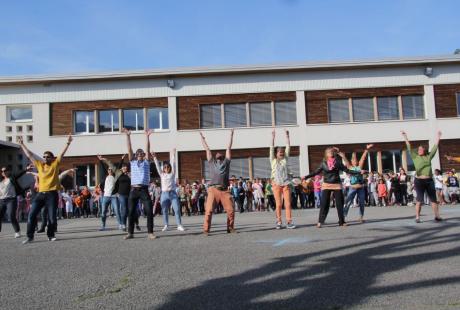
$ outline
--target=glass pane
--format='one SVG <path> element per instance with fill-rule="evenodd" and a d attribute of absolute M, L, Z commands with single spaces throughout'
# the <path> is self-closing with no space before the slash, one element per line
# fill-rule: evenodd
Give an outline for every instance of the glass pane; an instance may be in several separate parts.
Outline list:
<path fill-rule="evenodd" d="M 144 130 L 144 126 L 143 109 L 130 109 L 128 110 L 123 110 L 123 125 L 126 129 L 135 131 L 138 130 Z M 136 119 L 137 121 L 137 127 L 136 124 Z"/>
<path fill-rule="evenodd" d="M 269 157 L 254 157 L 252 158 L 253 170 L 253 177 L 256 178 L 270 178 L 271 174 L 271 168 L 270 164 Z"/>
<path fill-rule="evenodd" d="M 399 119 L 398 102 L 398 101 L 397 97 L 378 97 L 377 99 L 378 115 L 378 119 L 381 120 L 395 120 Z"/>
<path fill-rule="evenodd" d="M 106 110 L 104 111 L 99 111 L 99 132 L 108 132 L 119 131 L 119 115 L 118 110 Z"/>
<path fill-rule="evenodd" d="M 222 126 L 221 115 L 221 106 L 222 105 L 219 104 L 215 105 L 200 105 L 200 124 L 201 128 L 221 128 Z"/>
<path fill-rule="evenodd" d="M 77 133 L 81 133 L 94 132 L 94 112 L 90 111 L 79 111 L 75 112 L 75 132 Z M 88 129 L 87 127 L 88 124 Z"/>
<path fill-rule="evenodd" d="M 416 95 L 412 96 L 402 96 L 403 114 L 403 118 L 406 119 L 423 119 L 424 117 L 424 107 L 423 96 L 419 95 Z"/>
<path fill-rule="evenodd" d="M 354 122 L 371 121 L 375 120 L 374 115 L 374 109 L 373 98 L 353 98 L 352 101 L 353 117 Z"/>
<path fill-rule="evenodd" d="M 27 120 L 31 120 L 32 118 L 32 109 L 31 107 L 27 107 L 21 108 L 17 107 L 19 108 L 11 108 L 7 109 L 9 110 L 10 121 L 16 121 Z"/>
<path fill-rule="evenodd" d="M 275 121 L 276 125 L 296 124 L 297 123 L 296 114 L 296 103 L 294 102 L 275 102 Z"/>
<path fill-rule="evenodd" d="M 169 128 L 168 115 L 168 109 L 166 108 L 150 108 L 147 113 L 149 130 L 150 129 L 167 129 Z"/>
<path fill-rule="evenodd" d="M 206 180 L 210 180 L 210 176 L 209 165 L 207 160 L 203 160 L 202 163 L 202 175 Z"/>
<path fill-rule="evenodd" d="M 293 157 L 289 157 L 288 164 L 289 173 L 292 174 L 293 177 L 300 177 L 300 170 L 299 157 L 297 156 L 291 156 Z"/>
<path fill-rule="evenodd" d="M 377 172 L 378 170 L 377 156 L 377 152 L 369 152 L 370 160 L 371 167 L 370 168 L 373 172 Z"/>
<path fill-rule="evenodd" d="M 87 167 L 86 165 L 76 166 L 76 185 L 80 187 L 83 186 L 88 186 L 87 181 Z"/>
<path fill-rule="evenodd" d="M 457 115 L 460 116 L 460 93 L 456 93 L 457 103 Z"/>
<path fill-rule="evenodd" d="M 251 126 L 271 126 L 272 124 L 272 119 L 271 104 L 272 103 L 269 102 L 265 103 L 250 103 L 250 120 Z"/>
<path fill-rule="evenodd" d="M 95 169 L 95 165 L 89 165 L 89 170 L 90 174 L 89 179 L 90 177 L 90 182 L 89 186 L 93 187 L 96 186 L 96 182 Z"/>
<path fill-rule="evenodd" d="M 241 177 L 245 178 L 249 178 L 249 162 L 248 158 L 232 158 L 230 168 L 230 175 L 234 175 L 238 178 Z"/>
<path fill-rule="evenodd" d="M 240 127 L 247 127 L 246 109 L 246 105 L 247 104 L 244 103 L 240 104 L 225 104 L 224 107 L 225 127 L 227 128 Z"/>
<path fill-rule="evenodd" d="M 393 162 L 393 152 L 389 151 L 383 151 L 381 152 L 382 156 L 382 170 L 384 173 L 395 170 L 394 169 Z"/>
<path fill-rule="evenodd" d="M 348 99 L 330 99 L 328 103 L 329 118 L 329 122 L 333 123 L 348 122 L 350 121 L 349 114 L 349 106 Z"/>
<path fill-rule="evenodd" d="M 394 155 L 396 171 L 394 172 L 398 172 L 400 170 L 398 169 L 402 167 L 402 151 L 398 150 L 395 150 L 393 151 Z"/>

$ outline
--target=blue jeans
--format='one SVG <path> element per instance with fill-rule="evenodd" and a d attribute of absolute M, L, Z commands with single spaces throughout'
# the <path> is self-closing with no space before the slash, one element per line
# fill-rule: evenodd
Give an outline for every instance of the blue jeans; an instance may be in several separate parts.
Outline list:
<path fill-rule="evenodd" d="M 120 213 L 120 208 L 118 202 L 118 200 L 116 196 L 105 196 L 103 197 L 102 210 L 101 215 L 102 227 L 105 227 L 106 223 L 107 214 L 109 202 L 111 204 L 112 208 L 117 219 L 117 221 L 119 225 L 123 225 L 123 224 Z"/>
<path fill-rule="evenodd" d="M 58 192 L 56 191 L 50 191 L 48 192 L 40 192 L 34 197 L 28 219 L 27 228 L 27 236 L 30 240 L 34 238 L 35 229 L 37 224 L 37 217 L 43 207 L 47 208 L 48 214 L 48 222 L 47 235 L 49 239 L 55 237 L 55 231 L 57 224 L 57 218 Z"/>
<path fill-rule="evenodd" d="M 320 207 L 321 203 L 321 191 L 317 192 L 314 192 L 315 200 L 315 207 L 318 208 Z"/>
<path fill-rule="evenodd" d="M 176 222 L 177 226 L 181 225 L 181 215 L 180 204 L 178 196 L 176 192 L 174 191 L 171 191 L 167 192 L 163 192 L 161 193 L 160 202 L 162 208 L 162 212 L 164 223 L 165 225 L 169 225 L 169 206 L 170 208 L 171 204 L 175 214 Z"/>
<path fill-rule="evenodd" d="M 364 216 L 365 200 L 365 191 L 364 187 L 358 188 L 354 188 L 350 187 L 350 188 L 346 201 L 344 209 L 344 216 L 346 217 L 348 214 L 349 209 L 354 200 L 355 196 L 357 196 L 358 200 L 360 216 Z"/>
<path fill-rule="evenodd" d="M 127 218 L 128 202 L 128 195 L 120 195 L 119 193 L 118 197 L 120 214 L 122 225 L 126 226 L 127 222 Z"/>

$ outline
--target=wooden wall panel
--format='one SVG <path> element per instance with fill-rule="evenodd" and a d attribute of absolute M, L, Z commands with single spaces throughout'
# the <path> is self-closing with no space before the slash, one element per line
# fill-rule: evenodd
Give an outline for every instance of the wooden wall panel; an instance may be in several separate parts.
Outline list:
<path fill-rule="evenodd" d="M 168 107 L 168 103 L 167 98 L 144 98 L 140 99 L 107 100 L 97 101 L 76 102 L 56 103 L 50 103 L 50 120 L 51 126 L 50 131 L 51 135 L 66 135 L 73 132 L 73 111 L 117 109 L 124 108 L 137 108 L 160 107 Z"/>
<path fill-rule="evenodd" d="M 408 86 L 406 87 L 369 88 L 355 89 L 329 90 L 313 91 L 305 91 L 306 116 L 307 124 L 313 124 L 328 123 L 328 100 L 331 99 L 358 97 L 391 96 L 406 95 L 424 95 L 424 90 L 423 86 Z"/>
<path fill-rule="evenodd" d="M 456 169 L 458 173 L 459 171 L 460 173 L 460 163 L 454 162 L 450 162 L 445 158 L 445 154 L 446 155 L 457 157 L 460 157 L 460 139 L 450 139 L 448 140 L 441 140 L 440 143 L 439 150 L 440 154 L 441 168 L 444 172 L 450 169 Z"/>
<path fill-rule="evenodd" d="M 324 157 L 324 151 L 330 145 L 315 145 L 308 147 L 309 165 L 309 170 L 310 172 L 316 169 L 321 163 Z M 376 143 L 371 151 L 379 151 L 402 150 L 406 149 L 405 143 L 401 141 L 401 142 Z M 366 148 L 366 144 L 364 143 L 362 144 L 346 144 L 334 145 L 342 151 L 346 153 L 357 152 L 362 152 Z M 428 147 L 428 141 L 424 140 L 425 141 L 412 141 L 411 143 L 413 147 L 421 145 Z"/>
<path fill-rule="evenodd" d="M 278 92 L 276 93 L 265 93 L 243 94 L 218 95 L 206 96 L 180 97 L 177 98 L 177 126 L 178 130 L 183 130 L 200 129 L 200 104 L 213 104 L 236 103 L 254 102 L 275 101 L 296 101 L 296 92 Z"/>
<path fill-rule="evenodd" d="M 206 155 L 205 151 L 191 151 L 189 152 L 179 152 L 179 179 L 191 182 L 202 179 L 203 177 L 202 173 L 203 169 L 202 164 L 204 159 L 206 161 Z M 256 149 L 236 149 L 232 150 L 232 158 L 264 157 L 269 157 L 269 148 L 258 148 Z M 299 146 L 291 146 L 291 156 L 299 156 Z M 213 150 L 213 156 L 217 151 L 225 153 L 225 150 Z"/>
<path fill-rule="evenodd" d="M 436 117 L 438 118 L 457 117 L 460 111 L 457 111 L 457 99 L 456 94 L 460 92 L 460 84 L 450 84 L 448 85 L 434 85 L 434 92 L 436 108 Z"/>

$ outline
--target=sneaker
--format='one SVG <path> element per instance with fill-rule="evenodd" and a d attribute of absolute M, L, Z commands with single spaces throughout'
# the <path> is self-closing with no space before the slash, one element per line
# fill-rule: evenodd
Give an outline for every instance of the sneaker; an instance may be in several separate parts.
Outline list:
<path fill-rule="evenodd" d="M 15 233 L 14 238 L 20 238 L 21 236 L 20 232 L 16 232 L 18 233 Z"/>
<path fill-rule="evenodd" d="M 435 221 L 438 222 L 444 221 L 443 220 L 443 218 L 439 217 L 435 217 Z"/>
<path fill-rule="evenodd" d="M 57 239 L 56 237 L 49 237 L 48 240 L 53 242 L 54 241 L 58 240 Z"/>
<path fill-rule="evenodd" d="M 141 229 L 139 225 L 136 225 L 136 230 L 141 231 Z"/>
<path fill-rule="evenodd" d="M 132 234 L 127 234 L 123 239 L 125 240 L 132 239 L 134 238 Z"/>
<path fill-rule="evenodd" d="M 101 231 L 105 231 L 106 230 L 105 227 L 102 227 L 98 230 Z"/>
<path fill-rule="evenodd" d="M 34 241 L 34 239 L 28 238 L 22 242 L 22 244 L 26 244 L 30 243 Z"/>
<path fill-rule="evenodd" d="M 165 225 L 162 230 L 162 232 L 168 231 L 169 230 L 169 226 L 167 225 Z"/>
<path fill-rule="evenodd" d="M 297 227 L 292 223 L 288 223 L 286 227 L 288 229 L 294 229 Z"/>
<path fill-rule="evenodd" d="M 157 238 L 153 233 L 149 233 L 148 235 L 148 239 L 151 240 L 153 240 Z"/>
<path fill-rule="evenodd" d="M 185 228 L 181 225 L 180 224 L 177 228 L 178 231 L 185 231 Z"/>
<path fill-rule="evenodd" d="M 278 230 L 282 228 L 282 223 L 278 222 L 277 224 L 276 222 L 276 227 L 274 227 Z"/>
<path fill-rule="evenodd" d="M 236 229 L 232 228 L 228 228 L 227 231 L 227 233 L 231 233 L 229 234 L 233 233 L 237 233 Z"/>

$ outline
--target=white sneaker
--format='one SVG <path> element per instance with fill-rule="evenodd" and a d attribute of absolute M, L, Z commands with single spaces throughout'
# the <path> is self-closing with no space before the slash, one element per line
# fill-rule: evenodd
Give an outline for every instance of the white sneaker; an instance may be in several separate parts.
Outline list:
<path fill-rule="evenodd" d="M 180 224 L 177 228 L 178 231 L 185 231 L 185 228 L 181 225 Z"/>
<path fill-rule="evenodd" d="M 55 237 L 51 237 L 53 238 L 48 238 L 49 241 L 53 242 L 57 240 L 57 238 Z"/>
<path fill-rule="evenodd" d="M 26 239 L 21 243 L 23 244 L 27 244 L 33 242 L 33 239 L 28 238 Z"/>
<path fill-rule="evenodd" d="M 162 232 L 168 231 L 169 230 L 169 226 L 167 225 L 165 225 L 162 230 Z"/>
<path fill-rule="evenodd" d="M 20 238 L 21 236 L 22 235 L 18 232 L 19 233 L 15 233 L 14 238 Z"/>

